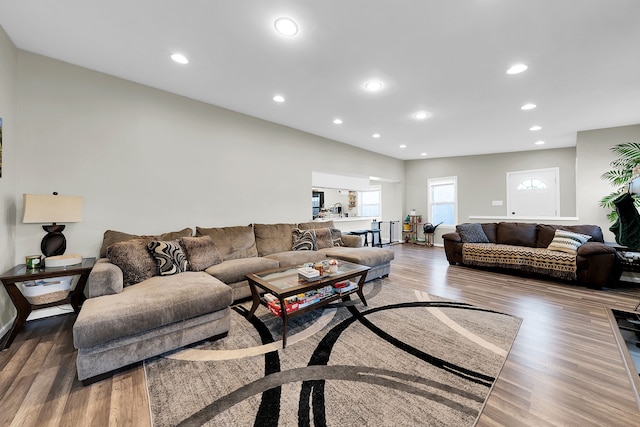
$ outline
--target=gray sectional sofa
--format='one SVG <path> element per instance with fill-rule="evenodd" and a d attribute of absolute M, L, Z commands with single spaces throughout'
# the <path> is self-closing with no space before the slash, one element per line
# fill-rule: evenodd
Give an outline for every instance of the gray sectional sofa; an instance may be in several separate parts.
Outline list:
<path fill-rule="evenodd" d="M 99 259 L 88 278 L 86 289 L 88 299 L 84 302 L 73 328 L 74 345 L 78 350 L 77 360 L 78 376 L 84 385 L 100 379 L 116 369 L 205 339 L 225 337 L 230 327 L 230 305 L 251 295 L 245 275 L 273 268 L 292 266 L 334 258 L 369 266 L 367 281 L 388 275 L 394 254 L 391 249 L 363 247 L 363 236 L 344 235 L 335 229 L 332 221 L 292 224 L 257 224 L 242 226 L 210 228 L 196 227 L 195 239 L 191 228 L 155 236 L 139 236 L 109 230 L 105 233 Z M 158 267 L 163 268 L 149 252 L 146 246 L 153 241 L 179 241 L 184 244 L 202 241 L 209 243 L 204 250 L 184 250 L 191 258 L 190 270 L 195 270 L 158 275 Z M 313 230 L 319 237 L 312 250 L 294 250 L 292 235 L 301 230 Z M 326 236 L 331 229 L 331 239 L 320 239 L 321 235 Z"/>

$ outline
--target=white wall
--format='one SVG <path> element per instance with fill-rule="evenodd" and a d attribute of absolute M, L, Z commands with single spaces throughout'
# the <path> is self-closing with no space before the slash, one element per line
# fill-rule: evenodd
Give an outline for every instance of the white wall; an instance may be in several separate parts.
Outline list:
<path fill-rule="evenodd" d="M 617 156 L 611 152 L 610 148 L 618 144 L 628 142 L 640 142 L 640 125 L 634 125 L 578 132 L 577 137 L 577 208 L 582 223 L 598 224 L 602 229 L 606 241 L 614 241 L 615 237 L 608 229 L 611 224 L 606 217 L 608 210 L 600 207 L 599 202 L 601 198 L 611 193 L 615 189 L 606 181 L 601 179 L 601 175 L 611 169 L 611 163 Z"/>
<path fill-rule="evenodd" d="M 16 228 L 15 207 L 17 149 L 16 112 L 17 98 L 16 89 L 18 52 L 2 28 L 0 26 L 0 116 L 3 120 L 2 175 L 0 179 L 0 198 L 3 208 L 0 217 L 0 270 L 4 272 L 13 267 L 16 256 L 15 245 L 15 234 Z M 8 297 L 5 290 L 1 286 L 0 291 L 0 337 L 4 333 L 8 322 L 15 316 L 15 310 Z"/>
<path fill-rule="evenodd" d="M 67 252 L 97 256 L 104 230 L 112 229 L 135 233 L 156 233 L 198 225 L 206 227 L 261 223 L 311 221 L 310 197 L 312 170 L 367 176 L 374 175 L 401 181 L 404 173 L 404 162 L 278 125 L 33 54 L 20 51 L 19 56 L 18 126 L 20 130 L 18 157 L 17 187 L 14 196 L 18 218 L 22 216 L 21 193 L 52 193 L 85 196 L 84 222 L 66 225 Z M 38 253 L 43 231 L 39 225 L 18 222 L 15 261 L 20 261 L 25 254 Z M 393 189 L 385 198 L 385 213 L 395 220 L 401 216 L 403 195 L 398 185 L 390 185 Z"/>

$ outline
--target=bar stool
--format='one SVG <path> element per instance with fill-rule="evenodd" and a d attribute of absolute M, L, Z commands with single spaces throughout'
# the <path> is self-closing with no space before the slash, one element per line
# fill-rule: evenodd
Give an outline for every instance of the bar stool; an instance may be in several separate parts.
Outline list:
<path fill-rule="evenodd" d="M 368 246 L 368 241 L 367 237 L 368 237 L 369 230 L 357 230 L 353 231 L 350 231 L 350 234 L 355 235 L 361 236 L 363 235 L 365 239 L 364 242 L 364 246 Z"/>
<path fill-rule="evenodd" d="M 371 227 L 371 229 L 366 232 L 371 235 L 371 246 L 373 247 L 375 246 L 382 247 L 381 236 L 380 223 L 376 221 L 377 222 L 372 222 Z M 365 245 L 367 240 L 368 239 L 365 239 Z"/>

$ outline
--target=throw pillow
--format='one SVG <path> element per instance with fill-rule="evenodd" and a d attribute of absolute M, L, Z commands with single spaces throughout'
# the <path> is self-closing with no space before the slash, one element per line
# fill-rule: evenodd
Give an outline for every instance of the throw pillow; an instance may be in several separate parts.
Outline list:
<path fill-rule="evenodd" d="M 292 250 L 315 250 L 316 244 L 316 230 L 312 229 L 308 230 L 301 230 L 297 228 L 292 231 Z"/>
<path fill-rule="evenodd" d="M 330 248 L 334 246 L 333 241 L 331 230 L 330 228 L 315 229 L 316 240 L 315 243 L 315 250 L 326 248 Z"/>
<path fill-rule="evenodd" d="M 329 230 L 331 230 L 332 240 L 333 246 L 345 246 L 344 241 L 343 243 L 342 237 L 341 230 L 333 228 Z"/>
<path fill-rule="evenodd" d="M 460 236 L 463 243 L 490 243 L 490 242 L 483 229 L 480 223 L 465 223 L 456 226 L 456 231 Z"/>
<path fill-rule="evenodd" d="M 157 263 L 147 249 L 147 244 L 152 240 L 149 238 L 137 238 L 113 244 L 106 248 L 106 255 L 110 262 L 120 268 L 123 274 L 123 286 L 129 286 L 143 281 L 157 275 Z"/>
<path fill-rule="evenodd" d="M 589 240 L 592 236 L 572 232 L 559 229 L 555 231 L 555 235 L 552 241 L 547 248 L 547 249 L 569 253 L 576 253 L 578 248 Z"/>
<path fill-rule="evenodd" d="M 191 271 L 202 271 L 211 266 L 221 263 L 223 260 L 222 256 L 218 250 L 210 236 L 203 236 L 199 237 L 184 237 L 179 240 L 180 244 L 184 248 Z"/>
<path fill-rule="evenodd" d="M 148 249 L 155 260 L 157 264 L 158 272 L 161 276 L 177 274 L 189 270 L 189 265 L 185 254 L 177 240 L 169 241 L 155 241 L 155 240 L 148 243 Z"/>

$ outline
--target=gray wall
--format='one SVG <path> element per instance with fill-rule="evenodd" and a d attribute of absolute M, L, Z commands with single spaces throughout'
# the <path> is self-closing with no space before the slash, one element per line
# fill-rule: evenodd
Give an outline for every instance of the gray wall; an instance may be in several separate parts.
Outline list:
<path fill-rule="evenodd" d="M 402 181 L 405 162 L 258 119 L 33 54 L 21 51 L 19 55 L 18 104 L 19 145 L 17 155 L 19 167 L 14 200 L 20 201 L 22 193 L 52 193 L 85 196 L 84 222 L 66 225 L 67 253 L 79 253 L 89 256 L 97 255 L 104 230 L 112 229 L 135 233 L 155 233 L 187 227 L 240 225 L 256 222 L 295 222 L 311 220 L 311 170 L 367 176 L 384 174 L 386 178 Z M 39 225 L 17 222 L 16 229 L 16 249 L 14 261 L 22 261 L 25 254 L 38 253 L 43 231 Z M 385 215 L 394 219 L 400 218 L 403 195 L 396 185 L 387 185 L 384 191 Z M 22 217 L 22 207 L 19 202 L 15 216 Z"/>
<path fill-rule="evenodd" d="M 18 52 L 2 28 L 0 26 L 0 116 L 3 120 L 2 175 L 0 179 L 0 198 L 3 208 L 0 217 L 0 270 L 3 272 L 13 267 L 16 256 L 15 247 L 15 226 L 16 222 L 14 204 L 15 206 L 17 149 L 16 115 L 17 99 L 16 89 Z M 15 314 L 15 310 L 8 297 L 3 286 L 0 290 L 0 336 L 4 333 L 7 323 Z"/>
<path fill-rule="evenodd" d="M 441 177 L 458 176 L 458 222 L 469 222 L 469 216 L 490 216 L 495 217 L 506 216 L 506 172 L 558 167 L 560 175 L 560 195 L 561 199 L 560 216 L 569 217 L 576 216 L 576 184 L 575 175 L 576 152 L 575 148 L 563 148 L 512 153 L 415 160 L 405 162 L 405 188 L 406 196 L 405 213 L 414 207 L 425 219 L 428 211 L 427 192 L 428 179 Z M 504 200 L 504 206 L 492 206 L 492 200 Z M 451 230 L 439 228 L 436 237 Z M 424 222 L 431 222 L 430 217 Z"/>

